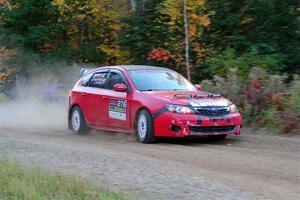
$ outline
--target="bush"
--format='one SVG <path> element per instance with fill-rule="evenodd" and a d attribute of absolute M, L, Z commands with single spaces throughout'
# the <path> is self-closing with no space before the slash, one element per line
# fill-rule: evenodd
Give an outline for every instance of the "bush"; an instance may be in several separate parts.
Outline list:
<path fill-rule="evenodd" d="M 256 47 L 251 47 L 249 50 L 239 55 L 234 49 L 230 48 L 225 49 L 224 51 L 212 57 L 207 61 L 206 66 L 212 73 L 221 74 L 228 74 L 232 68 L 236 68 L 238 75 L 243 78 L 247 79 L 249 73 L 252 68 L 258 67 L 265 70 L 269 73 L 277 73 L 283 70 L 283 55 L 277 53 L 269 54 L 264 54 L 260 53 Z"/>
<path fill-rule="evenodd" d="M 275 75 L 270 75 L 263 69 L 255 67 L 251 69 L 251 70 L 246 80 L 242 79 L 237 75 L 238 70 L 234 68 L 229 69 L 230 73 L 227 77 L 214 76 L 213 80 L 205 80 L 201 83 L 204 89 L 205 90 L 216 93 L 220 93 L 228 98 L 238 106 L 241 113 L 242 113 L 244 122 L 245 123 L 254 127 L 268 127 L 279 128 L 283 133 L 296 132 L 299 130 L 300 118 L 300 83 L 299 76 L 294 76 L 292 81 L 286 83 L 287 76 Z"/>
<path fill-rule="evenodd" d="M 300 113 L 300 79 L 299 75 L 294 75 L 294 80 L 291 84 L 291 105 L 293 105 L 295 109 L 295 110 L 299 115 Z"/>

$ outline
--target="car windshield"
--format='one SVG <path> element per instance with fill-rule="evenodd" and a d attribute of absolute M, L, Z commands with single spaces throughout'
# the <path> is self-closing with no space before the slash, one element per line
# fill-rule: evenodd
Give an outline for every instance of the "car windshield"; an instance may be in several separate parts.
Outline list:
<path fill-rule="evenodd" d="M 196 91 L 195 87 L 187 80 L 184 77 L 177 73 L 173 71 L 163 70 L 133 70 L 128 72 L 137 90 L 144 91 L 152 91 L 173 90 L 194 91 Z"/>

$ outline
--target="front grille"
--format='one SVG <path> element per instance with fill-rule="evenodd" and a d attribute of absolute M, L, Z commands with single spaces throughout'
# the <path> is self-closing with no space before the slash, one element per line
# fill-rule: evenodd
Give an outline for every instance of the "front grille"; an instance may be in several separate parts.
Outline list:
<path fill-rule="evenodd" d="M 230 113 L 230 108 L 228 107 L 204 107 L 200 108 L 195 108 L 196 114 L 198 114 L 204 116 L 222 116 L 226 115 Z"/>
<path fill-rule="evenodd" d="M 234 131 L 234 130 L 236 126 L 212 126 L 206 127 L 202 126 L 204 127 L 198 126 L 200 127 L 196 126 L 190 126 L 189 129 L 192 133 L 219 133 L 230 132 Z"/>

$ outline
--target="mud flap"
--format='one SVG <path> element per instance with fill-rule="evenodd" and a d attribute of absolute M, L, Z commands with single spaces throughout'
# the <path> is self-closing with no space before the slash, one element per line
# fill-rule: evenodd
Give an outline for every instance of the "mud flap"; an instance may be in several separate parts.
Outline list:
<path fill-rule="evenodd" d="M 71 130 L 72 129 L 71 122 L 71 118 L 72 117 L 68 116 L 68 129 Z"/>

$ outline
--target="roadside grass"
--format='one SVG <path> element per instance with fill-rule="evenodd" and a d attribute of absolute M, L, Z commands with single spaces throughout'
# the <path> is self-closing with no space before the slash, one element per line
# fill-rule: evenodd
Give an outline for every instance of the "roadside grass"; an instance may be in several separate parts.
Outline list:
<path fill-rule="evenodd" d="M 37 167 L 33 168 L 27 168 L 16 163 L 10 160 L 5 158 L 6 159 L 0 159 L 0 199 L 3 200 L 46 200 L 44 199 L 51 200 L 121 200 L 126 199 L 120 194 L 116 193 L 94 187 L 86 182 L 77 178 L 71 176 L 61 175 L 57 175 L 50 172 L 44 171 Z"/>

